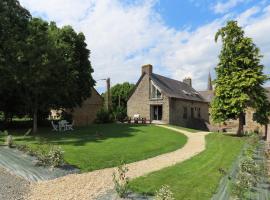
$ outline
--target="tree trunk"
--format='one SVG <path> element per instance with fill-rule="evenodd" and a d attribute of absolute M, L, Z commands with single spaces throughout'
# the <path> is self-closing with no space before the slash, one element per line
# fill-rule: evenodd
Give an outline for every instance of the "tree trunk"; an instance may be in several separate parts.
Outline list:
<path fill-rule="evenodd" d="M 33 115 L 33 133 L 36 133 L 37 131 L 37 110 L 35 107 Z"/>
<path fill-rule="evenodd" d="M 268 125 L 266 123 L 265 128 L 265 139 L 267 142 L 268 138 Z"/>
<path fill-rule="evenodd" d="M 33 133 L 36 133 L 37 131 L 37 117 L 38 113 L 37 104 L 37 98 L 35 98 L 34 106 L 33 113 Z"/>
<path fill-rule="evenodd" d="M 239 118 L 239 124 L 237 132 L 237 136 L 243 136 L 244 132 L 244 119 L 245 121 L 244 116 L 245 118 L 244 113 L 240 113 Z"/>

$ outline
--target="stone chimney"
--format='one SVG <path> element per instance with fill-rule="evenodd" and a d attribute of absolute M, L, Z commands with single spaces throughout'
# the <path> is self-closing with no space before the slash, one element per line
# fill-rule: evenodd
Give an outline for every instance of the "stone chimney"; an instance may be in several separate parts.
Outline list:
<path fill-rule="evenodd" d="M 190 86 L 191 88 L 192 86 L 192 79 L 189 77 L 188 77 L 184 79 L 183 82 Z"/>
<path fill-rule="evenodd" d="M 142 74 L 144 74 L 145 73 L 150 75 L 151 74 L 153 70 L 153 66 L 150 64 L 146 64 L 148 65 L 143 65 L 142 68 Z"/>

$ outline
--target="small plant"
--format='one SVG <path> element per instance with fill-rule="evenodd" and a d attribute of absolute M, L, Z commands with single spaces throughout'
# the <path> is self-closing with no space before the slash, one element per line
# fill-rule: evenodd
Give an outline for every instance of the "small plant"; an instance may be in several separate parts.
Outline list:
<path fill-rule="evenodd" d="M 116 172 L 113 173 L 113 180 L 115 188 L 116 191 L 121 198 L 123 198 L 127 197 L 128 193 L 129 181 L 129 179 L 126 174 L 127 174 L 128 170 L 127 166 L 122 162 L 120 166 L 118 166 Z"/>
<path fill-rule="evenodd" d="M 168 185 L 164 185 L 158 190 L 157 190 L 155 195 L 154 200 L 174 200 L 175 198 L 173 196 L 173 192 L 171 191 L 169 186 Z"/>
<path fill-rule="evenodd" d="M 61 166 L 64 162 L 64 153 L 60 147 L 51 146 L 49 151 L 48 153 L 47 148 L 41 148 L 38 153 L 37 155 L 38 159 L 38 165 L 47 166 L 56 167 Z"/>
<path fill-rule="evenodd" d="M 255 180 L 254 179 L 251 174 L 244 172 L 239 172 L 238 177 L 237 175 L 237 180 L 233 185 L 233 189 L 232 191 L 233 195 L 234 195 L 240 199 L 245 199 L 245 196 L 246 194 L 254 184 L 256 184 Z"/>
<path fill-rule="evenodd" d="M 10 149 L 13 145 L 13 139 L 12 135 L 8 135 L 6 139 L 6 144 Z"/>
<path fill-rule="evenodd" d="M 48 154 L 48 159 L 50 160 L 50 164 L 52 167 L 56 167 L 61 166 L 64 162 L 64 151 L 62 151 L 61 147 L 57 147 L 53 146 L 50 150 Z"/>

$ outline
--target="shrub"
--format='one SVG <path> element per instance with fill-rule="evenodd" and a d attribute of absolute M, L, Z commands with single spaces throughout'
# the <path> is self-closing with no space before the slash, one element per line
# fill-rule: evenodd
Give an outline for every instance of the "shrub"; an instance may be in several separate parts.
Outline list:
<path fill-rule="evenodd" d="M 173 194 L 168 185 L 164 185 L 158 190 L 157 190 L 155 195 L 154 200 L 174 200 L 175 198 L 174 199 Z"/>
<path fill-rule="evenodd" d="M 48 153 L 46 149 L 47 148 L 42 148 L 38 153 L 37 158 L 38 156 L 38 165 L 47 166 L 56 167 L 61 166 L 64 162 L 64 153 L 61 148 L 61 147 L 52 146 L 49 151 Z"/>
<path fill-rule="evenodd" d="M 96 123 L 109 123 L 113 121 L 112 118 L 112 117 L 111 113 L 107 110 L 103 108 L 97 112 L 96 117 Z"/>
<path fill-rule="evenodd" d="M 129 180 L 126 174 L 128 171 L 128 170 L 127 166 L 123 163 L 121 165 L 117 167 L 117 171 L 113 173 L 113 180 L 115 188 L 116 191 L 121 198 L 123 198 L 127 197 L 128 193 L 129 184 Z"/>
<path fill-rule="evenodd" d="M 13 140 L 12 135 L 8 135 L 6 139 L 6 144 L 10 149 L 13 145 Z"/>
<path fill-rule="evenodd" d="M 120 107 L 118 106 L 113 113 L 115 120 L 118 121 L 123 122 L 124 120 L 127 116 L 127 112 L 125 108 L 124 107 Z"/>

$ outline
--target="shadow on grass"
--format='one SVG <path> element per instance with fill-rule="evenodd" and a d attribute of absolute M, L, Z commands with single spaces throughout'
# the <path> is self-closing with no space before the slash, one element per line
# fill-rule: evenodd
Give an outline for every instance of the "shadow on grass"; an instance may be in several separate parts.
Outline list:
<path fill-rule="evenodd" d="M 137 129 L 143 126 L 148 126 L 146 125 L 124 124 L 95 124 L 87 127 L 77 128 L 73 131 L 59 132 L 53 131 L 48 128 L 40 128 L 37 134 L 33 134 L 29 136 L 23 136 L 26 130 L 19 129 L 15 130 L 10 130 L 10 133 L 15 136 L 15 141 L 20 142 L 30 142 L 33 144 L 45 144 L 47 143 L 59 145 L 69 145 L 82 146 L 89 142 L 96 142 L 98 143 L 108 139 L 115 138 L 119 138 L 130 137 L 134 136 L 138 132 L 145 132 L 141 129 Z"/>

